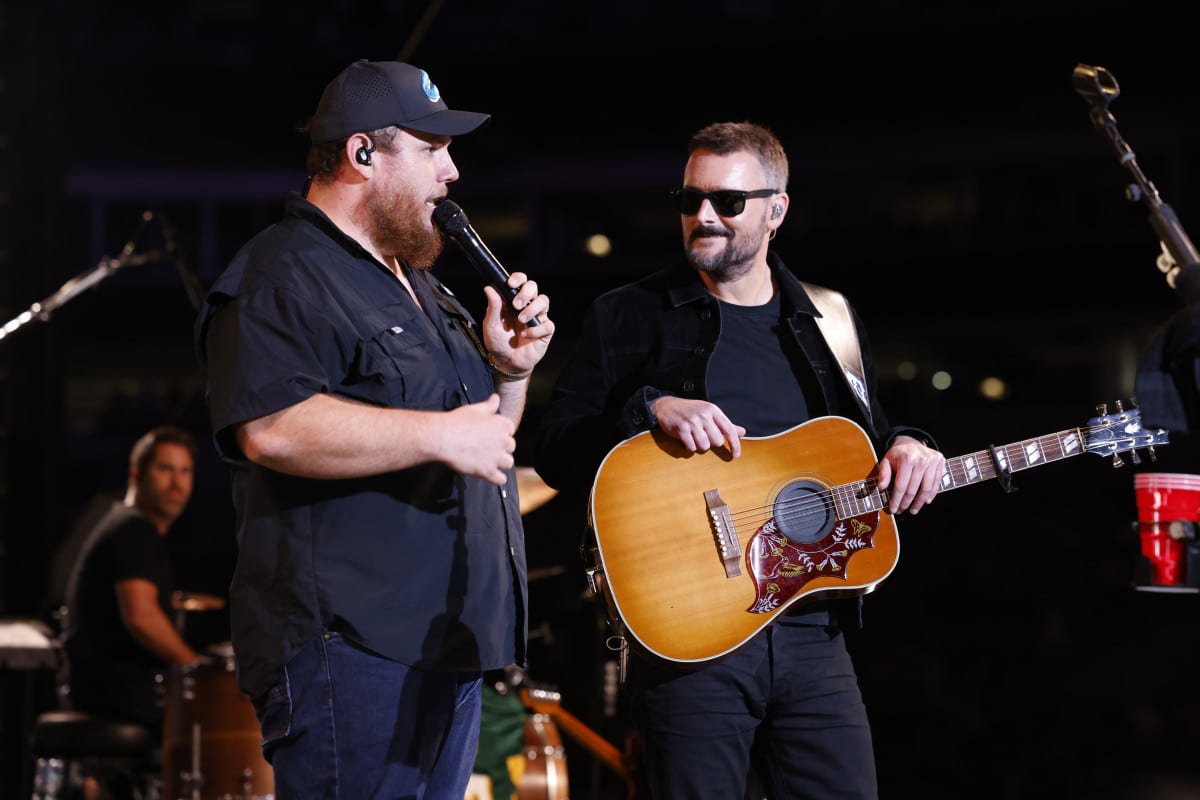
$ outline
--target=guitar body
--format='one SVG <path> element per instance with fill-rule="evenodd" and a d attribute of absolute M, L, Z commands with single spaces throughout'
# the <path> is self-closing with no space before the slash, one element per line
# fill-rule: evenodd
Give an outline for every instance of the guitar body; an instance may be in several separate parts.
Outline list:
<path fill-rule="evenodd" d="M 859 425 L 842 417 L 819 417 L 775 436 L 743 438 L 741 457 L 732 460 L 724 449 L 691 454 L 676 440 L 658 431 L 639 434 L 614 447 L 600 466 L 590 500 L 591 521 L 608 599 L 639 647 L 657 658 L 684 663 L 704 661 L 730 653 L 805 598 L 864 594 L 889 575 L 898 561 L 899 543 L 894 519 L 880 508 L 873 481 L 864 485 L 878 461 L 869 438 Z M 874 504 L 857 505 L 860 492 L 875 492 Z M 844 512 L 847 500 L 855 513 Z"/>
<path fill-rule="evenodd" d="M 788 609 L 811 596 L 833 597 L 866 593 L 890 574 L 898 560 L 899 544 L 894 519 L 885 510 L 888 491 L 879 489 L 873 473 L 877 460 L 868 435 L 853 421 L 833 416 L 814 419 L 775 436 L 743 438 L 741 457 L 732 460 L 724 450 L 690 454 L 678 441 L 660 432 L 639 434 L 613 447 L 599 468 L 591 493 L 590 512 L 597 560 L 592 584 L 605 596 L 612 622 L 621 621 L 639 648 L 657 658 L 688 665 L 718 658 L 737 649 Z M 1110 457 L 1120 467 L 1119 453 L 1147 450 L 1153 459 L 1155 446 L 1168 443 L 1168 431 L 1144 429 L 1137 408 L 1126 410 L 1119 401 L 1111 415 L 1104 404 L 1087 425 L 945 459 L 938 492 L 996 479 L 1008 486 L 1012 473 L 1086 453 Z"/>
<path fill-rule="evenodd" d="M 523 772 L 517 784 L 517 800 L 569 800 L 569 780 L 562 741 L 554 724 L 547 714 L 535 713 L 526 717 L 523 736 L 524 760 Z"/>

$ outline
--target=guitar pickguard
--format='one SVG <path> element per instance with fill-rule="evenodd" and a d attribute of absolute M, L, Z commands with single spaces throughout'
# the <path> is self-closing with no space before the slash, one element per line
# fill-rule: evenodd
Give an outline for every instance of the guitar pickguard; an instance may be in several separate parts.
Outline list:
<path fill-rule="evenodd" d="M 773 612 L 800 592 L 806 584 L 817 578 L 825 577 L 845 579 L 847 563 L 860 550 L 874 547 L 874 536 L 879 520 L 879 512 L 871 512 L 838 521 L 825 536 L 814 542 L 798 542 L 782 534 L 774 518 L 769 520 L 751 536 L 746 555 L 747 568 L 755 583 L 756 599 L 746 611 L 759 614 Z"/>

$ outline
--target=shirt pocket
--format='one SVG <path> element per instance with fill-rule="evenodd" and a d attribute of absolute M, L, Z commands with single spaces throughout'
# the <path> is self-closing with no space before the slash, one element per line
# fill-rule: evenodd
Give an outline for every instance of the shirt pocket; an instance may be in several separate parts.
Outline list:
<path fill-rule="evenodd" d="M 369 329 L 368 338 L 362 342 L 356 363 L 351 370 L 353 382 L 368 401 L 396 407 L 423 410 L 443 410 L 447 408 L 447 386 L 443 377 L 446 373 L 441 362 L 444 357 L 440 347 L 435 348 L 418 321 L 407 320 L 387 321 L 377 319 Z"/>

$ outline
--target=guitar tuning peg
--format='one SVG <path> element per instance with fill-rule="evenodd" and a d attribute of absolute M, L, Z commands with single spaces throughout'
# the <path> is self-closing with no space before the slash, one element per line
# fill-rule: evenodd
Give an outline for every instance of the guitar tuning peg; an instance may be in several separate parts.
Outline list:
<path fill-rule="evenodd" d="M 1124 465 L 1124 461 L 1123 461 L 1118 453 L 1114 453 L 1113 456 L 1112 465 L 1114 468 L 1118 468 Z"/>
<path fill-rule="evenodd" d="M 1119 413 L 1123 412 L 1124 408 L 1121 400 L 1117 400 L 1115 403 L 1116 411 Z"/>
<path fill-rule="evenodd" d="M 1151 462 L 1156 462 L 1157 460 L 1156 452 L 1154 446 L 1150 446 L 1146 449 L 1150 458 Z"/>
<path fill-rule="evenodd" d="M 1101 417 L 1107 415 L 1107 403 L 1101 403 L 1096 406 L 1097 412 Z"/>
<path fill-rule="evenodd" d="M 1140 457 L 1136 449 L 1130 450 L 1132 462 L 1136 465 L 1141 463 Z"/>

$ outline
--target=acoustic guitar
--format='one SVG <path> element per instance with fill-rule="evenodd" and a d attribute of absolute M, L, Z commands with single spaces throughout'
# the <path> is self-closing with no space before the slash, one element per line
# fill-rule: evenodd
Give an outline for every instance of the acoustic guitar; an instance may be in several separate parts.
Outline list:
<path fill-rule="evenodd" d="M 887 491 L 879 489 L 873 473 L 878 460 L 866 431 L 849 419 L 832 416 L 813 419 L 775 436 L 743 438 L 741 457 L 732 459 L 725 448 L 693 453 L 662 431 L 643 432 L 615 446 L 601 463 L 592 488 L 589 511 L 601 585 L 610 609 L 620 619 L 636 645 L 651 656 L 681 664 L 700 664 L 733 652 L 787 610 L 807 598 L 861 595 L 870 591 L 893 571 L 900 552 L 895 519 L 886 511 Z M 939 492 L 994 479 L 1006 481 L 1012 473 L 1086 453 L 1111 456 L 1117 466 L 1122 452 L 1148 448 L 1167 443 L 1167 431 L 1143 429 L 1137 408 L 1126 411 L 1118 402 L 1116 413 L 1107 414 L 1103 405 L 1087 425 L 947 459 Z"/>

